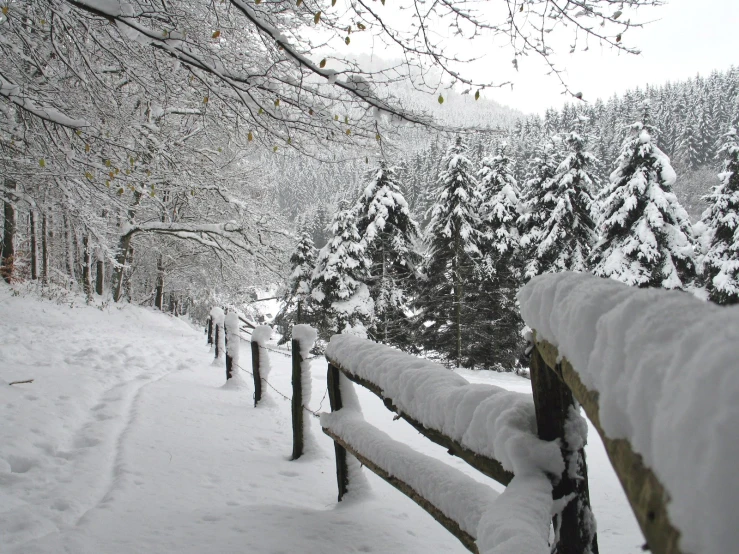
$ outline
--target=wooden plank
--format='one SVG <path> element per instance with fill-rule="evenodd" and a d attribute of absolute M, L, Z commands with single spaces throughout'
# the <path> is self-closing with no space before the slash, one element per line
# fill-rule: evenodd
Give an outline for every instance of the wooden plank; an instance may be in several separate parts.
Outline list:
<path fill-rule="evenodd" d="M 352 381 L 366 388 L 379 397 L 387 408 L 397 414 L 428 439 L 447 449 L 448 453 L 458 457 L 485 475 L 504 485 L 508 485 L 513 478 L 513 473 L 504 469 L 498 460 L 480 455 L 465 447 L 458 442 L 444 435 L 440 432 L 426 427 L 410 416 L 402 412 L 393 404 L 391 400 L 384 397 L 383 392 L 378 386 L 353 374 L 327 356 L 330 365 L 334 366 Z"/>
<path fill-rule="evenodd" d="M 572 393 L 545 364 L 538 351 L 533 348 L 530 365 L 533 397 L 536 411 L 537 427 L 539 438 L 546 441 L 560 440 L 562 455 L 567 468 L 572 463 L 577 464 L 577 476 L 570 476 L 569 470 L 554 478 L 552 495 L 555 500 L 571 497 L 560 514 L 556 514 L 553 519 L 555 529 L 559 529 L 558 540 L 554 550 L 559 554 L 598 554 L 597 536 L 590 523 L 590 502 L 584 449 L 573 451 L 567 443 L 566 426 L 570 410 L 576 407 Z"/>
<path fill-rule="evenodd" d="M 292 416 L 293 438 L 293 445 L 292 460 L 296 460 L 302 456 L 304 447 L 304 439 L 303 434 L 304 430 L 303 411 L 302 378 L 302 357 L 300 353 L 300 344 L 298 340 L 292 339 Z"/>
<path fill-rule="evenodd" d="M 346 449 L 338 442 L 334 440 L 338 491 L 338 501 L 340 502 L 347 491 L 348 487 L 348 469 L 346 459 Z M 339 370 L 329 362 L 328 366 L 327 385 L 331 409 L 334 412 L 340 410 L 343 406 L 341 394 L 339 375 Z"/>
<path fill-rule="evenodd" d="M 535 337 L 535 345 L 545 364 L 566 384 L 582 407 L 603 441 L 611 463 L 620 481 L 647 542 L 646 548 L 657 554 L 681 554 L 679 547 L 680 532 L 670 521 L 666 507 L 671 498 L 652 470 L 645 465 L 642 456 L 634 452 L 628 440 L 609 438 L 602 429 L 599 415 L 598 392 L 587 389 L 570 363 L 565 358 L 559 359 L 559 354 L 556 347 L 545 341 Z"/>
<path fill-rule="evenodd" d="M 452 534 L 471 552 L 477 554 L 478 550 L 474 538 L 465 531 L 460 528 L 458 523 L 445 515 L 437 507 L 427 500 L 405 482 L 390 474 L 371 460 L 356 450 L 337 435 L 327 428 L 323 428 L 324 433 L 333 439 L 335 444 L 339 445 L 354 456 L 363 465 L 404 494 L 410 498 L 426 511 Z"/>

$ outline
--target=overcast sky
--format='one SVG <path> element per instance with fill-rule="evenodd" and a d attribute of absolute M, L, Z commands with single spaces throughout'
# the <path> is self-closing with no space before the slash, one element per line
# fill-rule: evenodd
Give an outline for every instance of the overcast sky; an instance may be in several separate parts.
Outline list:
<path fill-rule="evenodd" d="M 653 11 L 659 19 L 642 29 L 629 31 L 628 44 L 640 48 L 643 53 L 639 56 L 619 54 L 610 50 L 591 47 L 590 51 L 560 58 L 567 65 L 568 71 L 566 78 L 574 90 L 582 91 L 585 99 L 606 98 L 630 88 L 684 79 L 698 74 L 707 75 L 714 69 L 725 70 L 732 65 L 739 65 L 739 0 L 668 0 L 668 4 Z M 485 96 L 526 112 L 542 112 L 548 107 L 558 107 L 570 99 L 560 94 L 562 89 L 555 77 L 546 77 L 546 66 L 530 57 L 520 61 L 517 75 L 510 70 L 510 59 L 495 61 L 495 49 L 486 59 L 491 70 L 516 80 L 513 90 L 509 88 L 485 91 Z"/>

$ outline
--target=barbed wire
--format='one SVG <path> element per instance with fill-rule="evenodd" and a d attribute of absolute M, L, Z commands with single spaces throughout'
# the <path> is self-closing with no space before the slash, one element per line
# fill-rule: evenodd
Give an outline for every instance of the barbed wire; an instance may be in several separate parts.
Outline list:
<path fill-rule="evenodd" d="M 320 411 L 323 405 L 323 403 L 328 393 L 328 387 L 327 387 L 319 404 L 318 408 L 314 411 L 304 405 L 301 406 L 303 409 L 315 417 L 320 419 Z M 260 376 L 260 380 L 284 399 L 288 401 L 292 402 L 292 398 L 286 395 L 280 391 L 265 378 Z M 243 367 L 237 363 L 236 366 L 241 370 L 247 373 L 253 377 L 254 373 Z"/>

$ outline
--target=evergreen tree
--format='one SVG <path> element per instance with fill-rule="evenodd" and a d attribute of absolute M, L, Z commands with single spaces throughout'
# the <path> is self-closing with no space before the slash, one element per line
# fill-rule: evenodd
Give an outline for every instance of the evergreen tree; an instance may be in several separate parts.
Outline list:
<path fill-rule="evenodd" d="M 688 113 L 684 122 L 677 146 L 678 159 L 689 169 L 694 170 L 698 168 L 703 162 L 702 155 L 703 147 L 699 125 L 699 120 L 694 107 Z"/>
<path fill-rule="evenodd" d="M 314 310 L 311 301 L 311 282 L 316 260 L 316 252 L 311 236 L 306 230 L 300 233 L 296 248 L 290 259 L 292 270 L 287 282 L 285 291 L 282 299 L 283 305 L 275 318 L 275 323 L 279 328 L 282 336 L 281 343 L 287 342 L 291 334 L 291 329 L 294 324 L 313 324 Z"/>
<path fill-rule="evenodd" d="M 595 239 L 594 225 L 591 213 L 593 202 L 589 192 L 596 187 L 596 180 L 591 172 L 595 162 L 594 156 L 585 150 L 585 141 L 578 132 L 570 132 L 565 139 L 566 149 L 564 160 L 559 164 L 551 177 L 551 159 L 541 161 L 537 164 L 538 174 L 534 175 L 530 184 L 532 197 L 528 198 L 521 224 L 525 229 L 521 242 L 531 257 L 527 259 L 526 278 L 542 273 L 568 271 L 588 271 L 587 259 Z"/>
<path fill-rule="evenodd" d="M 632 124 L 630 135 L 624 142 L 618 164 L 600 198 L 601 204 L 600 239 L 593 252 L 594 274 L 642 287 L 661 287 L 669 289 L 681 289 L 694 277 L 692 229 L 687 214 L 671 191 L 676 177 L 669 160 L 653 143 L 654 128 L 641 122 Z"/>
<path fill-rule="evenodd" d="M 513 369 L 521 353 L 522 340 L 520 332 L 523 325 L 517 304 L 516 295 L 521 274 L 518 253 L 519 234 L 516 225 L 518 214 L 520 193 L 512 171 L 512 161 L 506 153 L 506 143 L 499 146 L 495 155 L 484 159 L 479 173 L 480 195 L 483 200 L 483 215 L 482 260 L 478 267 L 479 293 L 477 326 L 479 339 L 473 346 L 472 355 L 476 362 L 486 366 L 509 371 Z"/>
<path fill-rule="evenodd" d="M 528 280 L 535 276 L 546 272 L 551 254 L 547 248 L 540 248 L 544 241 L 546 231 L 557 203 L 554 177 L 557 167 L 555 156 L 555 144 L 549 140 L 537 147 L 535 156 L 529 166 L 521 200 L 520 215 L 517 221 L 520 237 L 519 245 L 523 262 L 523 279 Z"/>
<path fill-rule="evenodd" d="M 421 259 L 414 246 L 419 237 L 418 225 L 411 215 L 395 171 L 382 161 L 377 168 L 369 173 L 369 182 L 355 207 L 359 235 L 363 237 L 366 255 L 370 262 L 368 285 L 375 310 L 375 318 L 368 330 L 370 336 L 375 340 L 400 346 L 408 345 L 410 341 L 409 299 L 415 278 L 415 271 Z"/>
<path fill-rule="evenodd" d="M 366 326 L 373 318 L 373 303 L 366 283 L 369 276 L 370 261 L 366 255 L 366 244 L 361 238 L 356 225 L 356 213 L 342 202 L 331 226 L 332 237 L 319 253 L 311 284 L 311 299 L 319 304 L 321 313 L 316 322 L 322 338 L 327 339 L 334 333 L 345 332 L 365 335 Z"/>
<path fill-rule="evenodd" d="M 439 352 L 443 357 L 453 360 L 457 366 L 470 365 L 467 327 L 477 317 L 469 297 L 476 262 L 480 257 L 479 245 L 481 240 L 480 221 L 478 210 L 480 205 L 479 188 L 472 165 L 467 155 L 467 147 L 458 136 L 444 158 L 434 194 L 436 200 L 431 209 L 431 219 L 426 231 L 427 259 L 424 267 L 425 277 L 417 302 L 420 339 L 426 348 Z"/>
<path fill-rule="evenodd" d="M 739 142 L 736 129 L 732 128 L 726 135 L 720 151 L 724 157 L 723 171 L 719 175 L 720 182 L 706 198 L 712 205 L 703 213 L 703 221 L 712 234 L 710 245 L 704 260 L 704 272 L 710 300 L 720 304 L 736 304 L 739 300 Z"/>

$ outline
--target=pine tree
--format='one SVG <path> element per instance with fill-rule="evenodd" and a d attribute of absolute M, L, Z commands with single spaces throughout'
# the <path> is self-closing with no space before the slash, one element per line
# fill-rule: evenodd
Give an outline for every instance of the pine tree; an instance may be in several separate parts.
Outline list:
<path fill-rule="evenodd" d="M 565 143 L 567 148 L 564 159 L 549 178 L 551 159 L 542 160 L 537 164 L 538 172 L 527 185 L 532 188 L 532 197 L 528 198 L 524 210 L 524 217 L 519 223 L 525 228 L 521 242 L 528 255 L 525 276 L 529 278 L 541 273 L 568 271 L 588 271 L 587 259 L 595 239 L 594 225 L 592 216 L 593 202 L 589 192 L 596 187 L 596 180 L 591 172 L 595 163 L 595 157 L 585 150 L 585 141 L 579 133 L 573 131 L 566 136 Z"/>
<path fill-rule="evenodd" d="M 482 258 L 477 271 L 479 284 L 478 317 L 479 340 L 473 345 L 472 355 L 476 362 L 489 367 L 511 371 L 521 354 L 521 336 L 520 331 L 523 326 L 516 300 L 516 295 L 521 274 L 518 252 L 519 237 L 516 223 L 519 213 L 519 193 L 517 183 L 512 173 L 512 161 L 506 152 L 506 146 L 504 142 L 498 147 L 495 155 L 484 159 L 479 174 L 483 219 Z"/>
<path fill-rule="evenodd" d="M 517 221 L 520 237 L 519 245 L 523 262 L 523 279 L 528 280 L 537 275 L 544 273 L 551 255 L 546 249 L 539 249 L 544 240 L 546 231 L 556 205 L 555 186 L 554 176 L 557 168 L 554 143 L 549 139 L 536 148 L 536 154 L 530 163 L 521 198 L 521 213 Z"/>
<path fill-rule="evenodd" d="M 668 158 L 658 149 L 653 140 L 654 128 L 638 121 L 630 126 L 630 136 L 624 141 L 616 170 L 611 174 L 609 186 L 604 189 L 600 198 L 601 219 L 599 225 L 600 239 L 593 252 L 594 274 L 642 287 L 661 287 L 669 289 L 681 289 L 693 278 L 695 271 L 693 259 L 693 238 L 689 217 L 670 190 L 677 178 Z"/>
<path fill-rule="evenodd" d="M 366 257 L 365 244 L 359 234 L 356 223 L 356 214 L 353 208 L 348 208 L 342 202 L 331 226 L 332 237 L 319 253 L 311 284 L 311 298 L 320 305 L 321 314 L 317 322 L 322 338 L 327 339 L 335 332 L 346 332 L 364 335 L 366 326 L 373 318 L 373 303 L 366 284 L 369 274 L 370 260 Z"/>
<path fill-rule="evenodd" d="M 316 251 L 311 236 L 306 230 L 300 233 L 296 248 L 290 259 L 292 270 L 287 282 L 285 291 L 282 298 L 283 304 L 275 319 L 275 323 L 279 327 L 282 337 L 281 342 L 286 342 L 290 337 L 290 330 L 294 324 L 313 323 L 314 315 L 314 309 L 311 303 L 311 281 L 316 262 Z"/>
<path fill-rule="evenodd" d="M 469 301 L 470 291 L 468 287 L 472 281 L 476 262 L 480 257 L 479 247 L 481 235 L 478 211 L 481 201 L 478 184 L 464 144 L 459 136 L 444 158 L 434 194 L 436 201 L 431 209 L 431 219 L 426 231 L 427 259 L 424 267 L 425 277 L 417 302 L 420 312 L 418 317 L 420 337 L 425 347 L 436 351 L 445 358 L 453 360 L 457 366 L 468 365 L 469 345 L 467 341 L 467 325 L 475 319 L 474 307 Z"/>
<path fill-rule="evenodd" d="M 719 175 L 720 182 L 706 198 L 712 204 L 704 213 L 702 219 L 711 233 L 712 238 L 704 260 L 704 273 L 710 300 L 720 304 L 735 304 L 739 302 L 739 140 L 736 129 L 732 128 L 725 136 L 720 152 L 724 157 L 723 171 Z"/>
<path fill-rule="evenodd" d="M 357 229 L 365 245 L 366 256 L 370 261 L 368 285 L 375 309 L 375 318 L 368 330 L 370 338 L 399 346 L 409 345 L 411 325 L 408 319 L 410 294 L 415 278 L 415 271 L 421 259 L 414 246 L 419 237 L 418 225 L 411 215 L 395 171 L 382 161 L 377 168 L 369 173 L 369 182 L 355 207 L 358 218 Z"/>

